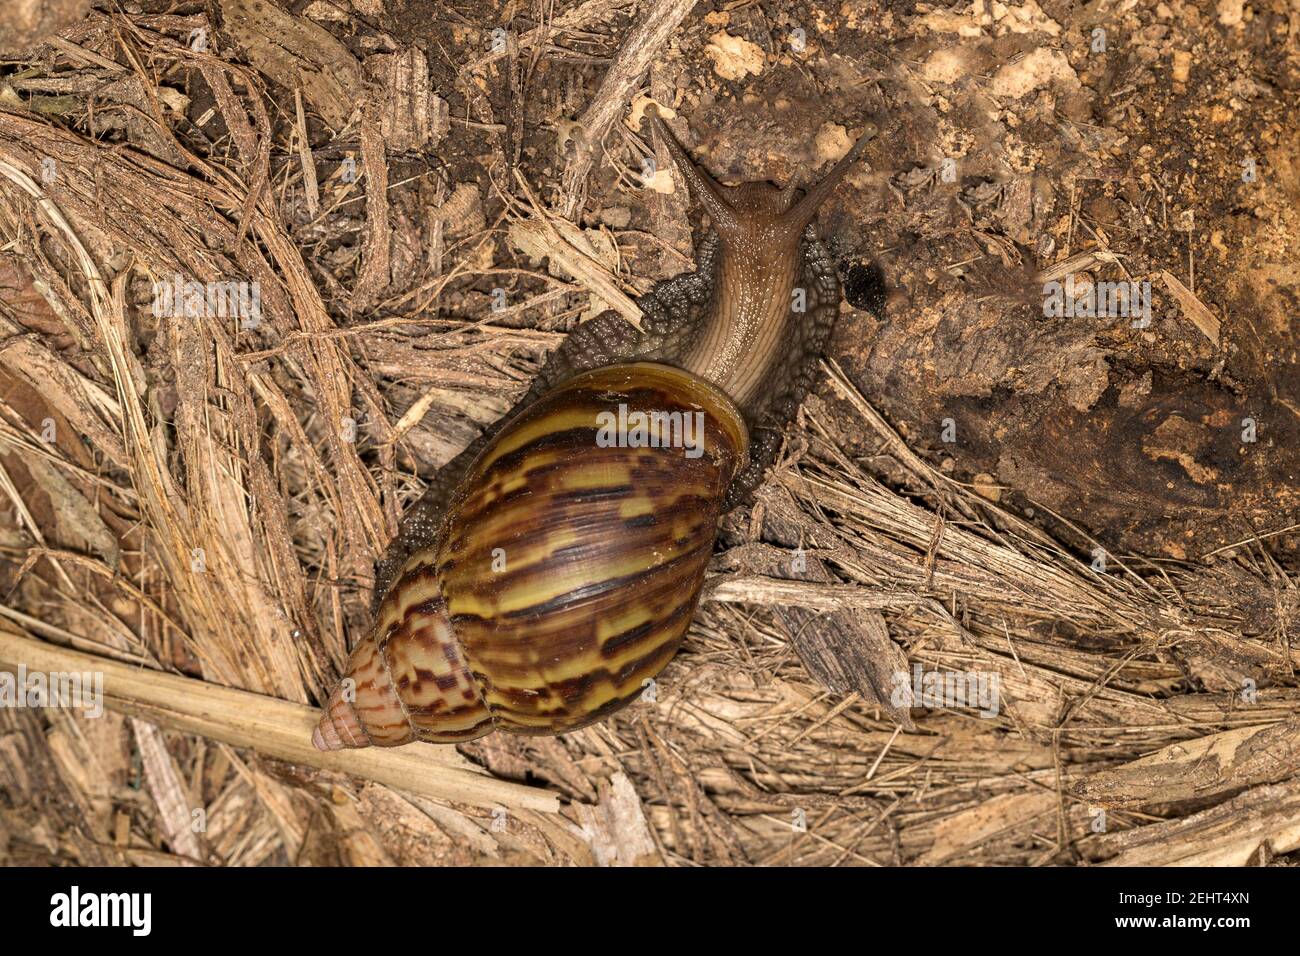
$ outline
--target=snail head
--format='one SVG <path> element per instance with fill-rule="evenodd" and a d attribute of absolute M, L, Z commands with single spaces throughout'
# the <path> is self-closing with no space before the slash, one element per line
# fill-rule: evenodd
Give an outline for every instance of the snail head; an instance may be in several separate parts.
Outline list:
<path fill-rule="evenodd" d="M 793 185 L 782 189 L 766 182 L 748 182 L 735 186 L 722 186 L 689 157 L 652 105 L 647 113 L 652 126 L 666 145 L 675 165 L 686 181 L 691 192 L 709 215 L 713 226 L 725 244 L 734 245 L 758 242 L 774 242 L 796 243 L 820 206 L 844 177 L 878 130 L 870 123 L 851 148 L 820 181 L 799 197 Z"/>

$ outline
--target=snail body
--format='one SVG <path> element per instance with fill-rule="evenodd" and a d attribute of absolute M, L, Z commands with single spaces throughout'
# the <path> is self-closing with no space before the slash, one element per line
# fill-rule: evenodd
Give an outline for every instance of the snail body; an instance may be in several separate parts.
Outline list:
<path fill-rule="evenodd" d="M 781 430 L 802 399 L 838 308 L 839 288 L 833 264 L 808 225 L 818 206 L 855 160 L 867 136 L 802 200 L 762 182 L 722 188 L 696 166 L 653 114 L 652 121 L 715 230 L 697 253 L 697 271 L 660 284 L 639 300 L 644 316 L 640 332 L 611 311 L 581 326 L 563 342 L 515 410 L 436 475 L 424 497 L 405 515 L 399 535 L 378 568 L 374 628 L 355 648 L 312 739 L 320 750 L 469 740 L 498 729 L 521 734 L 557 734 L 583 727 L 631 702 L 676 653 L 693 617 L 721 516 L 752 491 L 775 456 Z"/>

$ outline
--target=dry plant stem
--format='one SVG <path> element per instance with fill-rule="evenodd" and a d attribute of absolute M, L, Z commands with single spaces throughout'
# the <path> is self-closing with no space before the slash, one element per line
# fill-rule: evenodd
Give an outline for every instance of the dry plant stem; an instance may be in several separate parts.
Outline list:
<path fill-rule="evenodd" d="M 1108 808 L 1133 808 L 1182 800 L 1192 800 L 1231 795 L 1242 787 L 1282 782 L 1300 772 L 1300 713 L 1273 724 L 1241 727 L 1174 744 L 1126 764 L 1103 770 L 1076 782 L 1072 788 L 1075 795 Z"/>
<path fill-rule="evenodd" d="M 559 812 L 559 798 L 549 791 L 500 780 L 478 771 L 453 748 L 423 744 L 391 749 L 372 748 L 328 753 L 317 751 L 311 744 L 311 731 L 321 716 L 319 709 L 172 674 L 144 669 L 38 641 L 0 624 L 0 669 L 14 671 L 23 664 L 29 672 L 103 673 L 104 704 L 110 709 L 187 733 L 194 733 L 238 747 L 248 747 L 272 757 L 325 770 L 352 774 L 419 795 L 480 806 Z"/>
<path fill-rule="evenodd" d="M 586 180 L 593 164 L 597 146 L 627 105 L 643 74 L 657 55 L 661 46 L 695 5 L 696 0 L 657 0 L 649 5 L 621 48 L 591 103 L 579 120 L 581 132 L 574 140 L 575 153 L 570 159 L 563 175 L 560 209 L 563 218 L 574 219 L 586 199 Z"/>
<path fill-rule="evenodd" d="M 1282 783 L 1251 788 L 1230 800 L 1190 815 L 1138 828 L 1093 836 L 1088 842 L 1094 847 L 1117 853 L 1099 864 L 1103 866 L 1163 866 L 1232 867 L 1243 866 L 1262 855 L 1288 853 L 1300 846 L 1300 783 L 1293 779 Z"/>
<path fill-rule="evenodd" d="M 361 272 L 353 292 L 351 305 L 354 309 L 364 310 L 389 283 L 391 228 L 389 224 L 388 185 L 388 173 L 378 119 L 368 113 L 362 117 L 360 126 L 367 206 L 367 226 Z"/>
<path fill-rule="evenodd" d="M 877 610 L 916 607 L 929 610 L 951 625 L 962 640 L 970 637 L 936 599 L 906 591 L 886 591 L 847 584 L 829 584 L 779 579 L 757 575 L 713 577 L 705 585 L 700 600 L 756 605 L 791 606 L 831 612 L 855 608 Z"/>
<path fill-rule="evenodd" d="M 539 206 L 535 206 L 533 220 L 520 219 L 509 226 L 509 236 L 513 245 L 538 259 L 549 257 L 552 262 L 560 265 L 576 279 L 594 298 L 598 298 L 625 318 L 637 328 L 641 328 L 642 311 L 635 301 L 619 289 L 614 277 L 580 248 L 581 232 L 567 220 L 553 216 Z"/>

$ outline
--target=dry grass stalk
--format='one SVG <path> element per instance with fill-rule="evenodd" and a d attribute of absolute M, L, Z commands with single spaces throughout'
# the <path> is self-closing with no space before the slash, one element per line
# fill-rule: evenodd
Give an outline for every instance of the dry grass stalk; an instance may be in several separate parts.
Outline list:
<path fill-rule="evenodd" d="M 502 806 L 551 812 L 560 808 L 556 795 L 493 778 L 479 771 L 450 748 L 422 745 L 404 748 L 322 752 L 311 746 L 311 731 L 321 716 L 318 709 L 180 676 L 138 668 L 38 641 L 0 624 L 0 668 L 15 672 L 20 664 L 32 672 L 102 674 L 106 705 L 123 713 L 144 718 L 150 724 L 137 725 L 137 734 L 144 734 L 147 775 L 169 808 L 163 815 L 170 830 L 188 832 L 188 810 L 169 794 L 176 789 L 175 774 L 154 730 L 138 728 L 156 724 L 237 746 L 253 748 L 278 759 L 338 772 L 349 773 L 420 795 L 488 807 Z"/>

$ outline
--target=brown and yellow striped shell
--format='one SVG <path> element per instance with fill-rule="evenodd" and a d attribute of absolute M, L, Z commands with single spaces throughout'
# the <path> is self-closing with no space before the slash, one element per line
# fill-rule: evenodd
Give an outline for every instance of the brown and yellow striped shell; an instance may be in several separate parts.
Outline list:
<path fill-rule="evenodd" d="M 522 734 L 560 734 L 600 719 L 634 700 L 675 654 L 693 617 L 728 484 L 747 459 L 748 437 L 741 414 L 720 390 L 690 373 L 655 363 L 632 363 L 595 369 L 570 379 L 509 422 L 476 461 L 453 497 L 435 544 L 411 557 L 380 606 L 373 632 L 354 649 L 344 681 L 332 693 L 313 740 L 322 749 L 469 740 L 499 729 Z M 702 412 L 703 440 L 681 448 L 682 433 L 670 429 Z M 648 416 L 648 428 L 638 431 L 636 411 Z"/>

